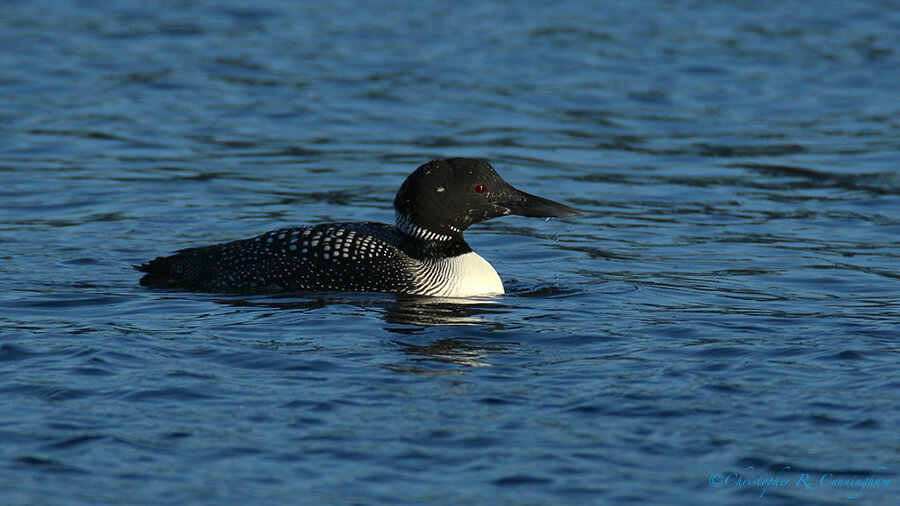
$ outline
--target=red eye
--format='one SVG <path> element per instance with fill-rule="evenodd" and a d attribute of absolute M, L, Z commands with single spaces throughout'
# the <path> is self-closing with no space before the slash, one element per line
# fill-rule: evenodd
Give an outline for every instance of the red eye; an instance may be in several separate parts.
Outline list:
<path fill-rule="evenodd" d="M 486 189 L 484 185 L 478 184 L 479 185 L 475 185 L 473 189 L 475 192 L 480 194 L 484 192 Z"/>

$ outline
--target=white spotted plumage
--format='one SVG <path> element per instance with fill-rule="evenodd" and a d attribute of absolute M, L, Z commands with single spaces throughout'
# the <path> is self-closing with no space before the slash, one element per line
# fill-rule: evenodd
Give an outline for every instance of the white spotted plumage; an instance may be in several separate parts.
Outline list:
<path fill-rule="evenodd" d="M 278 230 L 251 239 L 181 251 L 175 256 L 179 261 L 173 268 L 173 274 L 183 283 L 210 291 L 245 293 L 310 290 L 381 291 L 445 297 L 465 297 L 504 294 L 502 282 L 494 269 L 483 258 L 471 251 L 455 256 L 443 258 L 413 258 L 403 250 L 406 239 L 401 229 L 378 223 L 338 223 Z"/>
<path fill-rule="evenodd" d="M 513 213 L 529 216 L 571 216 L 579 212 L 561 204 L 519 191 L 504 182 L 486 161 L 471 159 L 455 158 L 445 160 L 434 160 L 421 166 L 406 179 L 394 199 L 395 226 L 376 223 L 334 223 L 281 229 L 248 239 L 182 250 L 172 255 L 155 259 L 135 268 L 146 273 L 140 283 L 227 293 L 268 293 L 280 291 L 330 291 L 389 292 L 450 297 L 504 294 L 502 281 L 488 262 L 473 252 L 462 236 L 470 224 Z"/>

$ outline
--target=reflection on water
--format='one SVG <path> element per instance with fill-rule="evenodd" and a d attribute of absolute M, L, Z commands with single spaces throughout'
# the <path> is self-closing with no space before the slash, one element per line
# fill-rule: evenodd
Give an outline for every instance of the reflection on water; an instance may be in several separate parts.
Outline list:
<path fill-rule="evenodd" d="M 418 327 L 444 326 L 488 325 L 498 329 L 503 327 L 480 315 L 498 314 L 508 312 L 498 299 L 489 297 L 477 298 L 452 298 L 428 297 L 375 293 L 318 293 L 304 294 L 293 293 L 273 295 L 253 296 L 216 297 L 212 299 L 221 304 L 234 306 L 257 307 L 266 307 L 280 310 L 309 312 L 333 306 L 352 306 L 362 310 L 379 312 L 385 323 L 408 325 L 413 327 L 385 327 L 385 330 L 401 334 L 411 334 L 419 331 Z"/>
<path fill-rule="evenodd" d="M 484 367 L 492 365 L 489 360 L 489 352 L 502 352 L 509 343 L 505 343 L 503 347 L 497 343 L 489 344 L 479 344 L 479 340 L 468 338 L 451 338 L 447 339 L 440 339 L 426 345 L 412 344 L 400 341 L 393 341 L 403 347 L 406 354 L 418 357 L 417 361 L 450 364 L 467 367 Z M 444 374 L 459 375 L 468 373 L 467 368 L 437 369 L 425 367 L 417 367 L 404 364 L 392 368 L 397 372 L 423 374 Z"/>
<path fill-rule="evenodd" d="M 479 298 L 441 298 L 397 296 L 391 305 L 385 308 L 384 318 L 386 322 L 427 327 L 431 326 L 460 325 L 487 325 L 497 329 L 501 328 L 489 318 L 481 316 L 507 312 L 499 300 L 487 297 Z M 407 329 L 387 327 L 386 330 L 399 333 L 408 333 Z"/>
<path fill-rule="evenodd" d="M 758 488 L 710 488 L 709 472 L 794 468 L 846 477 L 886 466 L 885 476 L 897 477 L 898 373 L 900 153 L 900 11 L 888 2 L 766 2 L 545 2 L 416 2 L 416 8 L 387 8 L 380 2 L 81 2 L 43 0 L 0 3 L 0 396 L 0 504 L 120 503 L 359 503 L 408 503 L 653 504 L 757 503 Z M 584 217 L 546 222 L 512 217 L 473 226 L 466 239 L 496 268 L 508 289 L 505 297 L 462 301 L 374 294 L 300 294 L 240 297 L 142 289 L 130 266 L 163 251 L 257 235 L 282 226 L 341 221 L 392 221 L 391 199 L 407 174 L 425 160 L 450 156 L 487 157 L 511 183 L 586 210 Z M 846 503 L 846 490 L 769 489 L 763 500 L 794 504 Z M 897 487 L 868 487 L 859 495 L 866 504 L 896 504 Z"/>
<path fill-rule="evenodd" d="M 503 351 L 514 343 L 484 342 L 482 338 L 459 336 L 450 338 L 428 339 L 425 331 L 431 327 L 478 327 L 480 332 L 503 330 L 505 325 L 491 316 L 508 313 L 513 308 L 503 305 L 498 298 L 444 298 L 403 295 L 355 293 L 345 294 L 296 294 L 214 298 L 217 303 L 231 306 L 267 308 L 288 312 L 294 311 L 313 312 L 333 307 L 340 313 L 346 314 L 348 306 L 370 313 L 378 313 L 386 325 L 382 329 L 391 333 L 426 339 L 426 344 L 411 343 L 404 340 L 392 340 L 408 356 L 412 356 L 419 365 L 411 365 L 405 360 L 389 368 L 400 373 L 466 375 L 468 368 L 490 366 L 489 354 Z M 519 292 L 525 296 L 558 293 L 558 291 L 545 287 L 538 287 L 533 290 Z M 427 363 L 460 366 L 452 368 L 426 367 Z"/>

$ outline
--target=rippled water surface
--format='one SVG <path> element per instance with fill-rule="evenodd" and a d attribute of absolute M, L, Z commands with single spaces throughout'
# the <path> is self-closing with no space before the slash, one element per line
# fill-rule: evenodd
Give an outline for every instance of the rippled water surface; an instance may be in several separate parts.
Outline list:
<path fill-rule="evenodd" d="M 895 1 L 463 2 L 72 2 L 35 0 L 0 2 L 0 501 L 4 504 L 370 503 L 511 504 L 681 503 L 894 504 L 900 492 L 900 87 L 900 3 Z M 582 208 L 586 216 L 551 220 L 508 217 L 472 227 L 466 237 L 505 279 L 507 295 L 479 301 L 417 299 L 381 294 L 310 294 L 240 297 L 143 289 L 130 265 L 185 247 L 243 238 L 284 226 L 337 220 L 392 221 L 392 196 L 407 173 L 431 158 L 466 155 L 489 159 L 506 179 L 522 189 Z"/>

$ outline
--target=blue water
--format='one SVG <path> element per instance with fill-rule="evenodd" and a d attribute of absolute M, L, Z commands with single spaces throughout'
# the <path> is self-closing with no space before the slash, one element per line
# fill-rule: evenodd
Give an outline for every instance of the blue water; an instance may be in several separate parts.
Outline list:
<path fill-rule="evenodd" d="M 25 0 L 0 2 L 0 480 L 0 504 L 394 504 L 897 504 L 900 476 L 900 1 L 839 1 L 425 2 L 156 1 L 84 2 Z M 281 227 L 335 220 L 392 221 L 391 198 L 407 174 L 428 159 L 449 156 L 486 157 L 515 187 L 582 208 L 586 216 L 551 220 L 509 217 L 474 226 L 466 237 L 505 279 L 506 296 L 477 302 L 419 299 L 380 294 L 310 294 L 239 297 L 144 289 L 131 265 L 186 247 L 243 238 Z"/>

